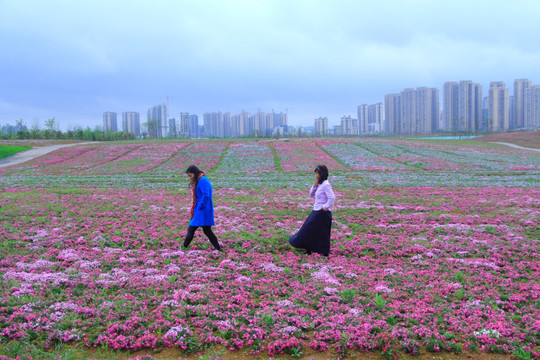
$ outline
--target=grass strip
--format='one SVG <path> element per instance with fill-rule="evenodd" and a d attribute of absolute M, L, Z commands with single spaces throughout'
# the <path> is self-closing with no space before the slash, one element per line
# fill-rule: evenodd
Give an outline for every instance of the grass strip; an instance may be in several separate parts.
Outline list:
<path fill-rule="evenodd" d="M 8 157 L 20 152 L 23 151 L 31 149 L 31 147 L 27 146 L 0 146 L 0 159 Z"/>

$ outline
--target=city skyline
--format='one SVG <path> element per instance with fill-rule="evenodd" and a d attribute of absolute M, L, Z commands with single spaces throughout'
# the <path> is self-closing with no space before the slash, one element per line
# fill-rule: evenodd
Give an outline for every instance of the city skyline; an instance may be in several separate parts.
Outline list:
<path fill-rule="evenodd" d="M 3 55 L 0 59 L 0 124 L 23 118 L 30 126 L 35 119 L 44 120 L 54 117 L 62 127 L 100 125 L 102 111 L 136 111 L 143 115 L 152 104 L 168 102 L 171 115 L 188 112 L 202 115 L 206 111 L 255 112 L 259 109 L 287 109 L 290 125 L 312 126 L 313 119 L 324 116 L 335 125 L 344 115 L 355 116 L 358 104 L 374 104 L 382 101 L 384 96 L 409 88 L 439 88 L 450 79 L 473 80 L 487 90 L 491 81 L 504 81 L 510 88 L 514 79 L 529 78 L 534 82 L 540 79 L 540 48 L 536 15 L 540 12 L 540 3 L 532 0 L 509 2 L 500 0 L 456 1 L 449 2 L 422 0 L 399 1 L 301 0 L 224 0 L 143 2 L 126 0 L 81 2 L 23 0 L 2 0 L 0 4 L 0 36 L 3 46 Z"/>
<path fill-rule="evenodd" d="M 513 96 L 504 82 L 498 81 L 491 82 L 486 97 L 481 85 L 470 80 L 448 81 L 444 83 L 442 95 L 438 88 L 407 88 L 399 93 L 385 95 L 384 103 L 357 105 L 357 119 L 353 118 L 349 115 L 342 115 L 340 123 L 329 124 L 327 116 L 321 116 L 313 120 L 312 126 L 304 126 L 312 129 L 314 135 L 319 136 L 330 135 L 401 134 L 413 134 L 441 132 L 460 132 L 475 133 L 479 131 L 502 131 L 529 128 L 540 128 L 540 85 L 533 85 L 530 79 L 516 79 L 513 83 Z M 237 115 L 221 111 L 203 113 L 203 137 L 236 137 L 250 135 L 265 136 L 288 131 L 288 113 L 266 113 L 259 109 L 252 117 L 246 110 Z M 180 119 L 186 114 L 186 118 L 179 125 L 182 131 L 168 132 L 168 136 L 178 134 L 182 136 L 192 133 L 192 128 L 196 128 L 195 133 L 199 134 L 199 125 L 193 125 L 187 118 L 189 113 L 180 113 Z M 171 119 L 171 128 L 176 126 L 175 119 Z M 282 130 L 275 128 L 285 126 Z M 150 114 L 147 118 L 150 123 Z"/>
<path fill-rule="evenodd" d="M 503 81 L 490 81 L 487 93 L 483 93 L 483 86 L 471 80 L 461 80 L 457 81 L 444 81 L 441 92 L 438 87 L 431 88 L 437 90 L 440 107 L 440 130 L 445 131 L 450 131 L 455 130 L 451 125 L 447 124 L 450 118 L 458 119 L 462 122 L 468 123 L 469 129 L 474 128 L 470 124 L 472 114 L 466 114 L 457 112 L 454 115 L 451 111 L 451 107 L 456 106 L 463 111 L 464 107 L 468 106 L 470 99 L 464 100 L 462 86 L 473 86 L 473 90 L 469 89 L 469 96 L 476 91 L 477 101 L 472 107 L 481 112 L 473 116 L 482 117 L 481 111 L 489 109 L 489 105 L 484 107 L 483 100 L 488 100 L 492 85 L 497 84 L 504 84 L 505 87 L 509 86 Z M 512 79 L 513 88 L 506 88 L 508 99 L 508 119 L 502 121 L 506 121 L 507 125 L 499 126 L 500 130 L 507 130 L 517 128 L 538 128 L 540 124 L 540 85 L 535 85 L 532 80 L 526 79 Z M 318 127 L 312 122 L 320 118 L 325 118 L 329 128 L 340 125 L 344 116 L 357 115 L 359 133 L 369 133 L 390 132 L 386 128 L 386 116 L 383 110 L 387 97 L 396 94 L 384 94 L 383 101 L 368 105 L 366 104 L 356 105 L 356 111 L 343 111 L 338 117 L 334 118 L 322 113 L 315 118 L 301 124 L 292 123 L 287 120 L 289 125 L 295 127 Z M 158 119 L 160 123 L 160 137 L 166 137 L 171 135 L 167 131 L 168 126 L 162 124 L 162 120 L 166 122 L 170 119 L 167 102 L 148 108 L 147 113 Z M 376 111 L 378 120 L 368 128 L 367 118 L 368 110 L 372 112 Z M 455 88 L 451 91 L 456 97 L 459 91 L 460 96 L 450 100 L 445 97 L 445 91 L 448 85 Z M 532 96 L 536 98 L 530 110 L 531 114 L 527 114 L 527 101 Z M 514 93 L 516 93 L 520 106 L 513 107 L 513 103 Z M 99 123 L 93 125 L 106 130 L 105 119 Z M 80 127 L 86 127 L 80 124 L 67 124 L 67 128 Z M 100 113 L 100 117 L 104 117 L 108 113 L 119 113 L 116 111 L 107 111 Z M 15 119 L 14 121 L 1 123 L 3 125 L 10 125 L 21 119 Z M 140 113 L 137 111 L 122 111 L 121 114 L 130 113 Z M 365 114 L 361 114 L 360 108 L 365 105 Z M 217 110 L 212 112 L 232 113 L 229 111 L 225 111 Z M 416 89 L 424 88 L 429 90 L 429 87 L 421 86 Z M 243 109 L 240 113 L 251 113 Z M 180 117 L 186 112 L 179 111 Z M 491 113 L 488 117 L 493 118 L 495 114 Z M 25 121 L 25 125 L 31 125 L 29 121 Z M 287 109 L 286 109 L 286 115 L 289 120 Z M 526 118 L 532 119 L 527 123 Z M 203 114 L 210 112 L 204 110 Z M 141 127 L 145 122 L 140 122 Z M 444 106 L 452 103 L 452 106 Z M 380 106 L 376 110 L 374 106 Z M 463 125 L 457 127 L 462 129 Z M 258 108 L 257 113 L 262 109 Z M 362 116 L 366 117 L 362 121 Z M 406 90 L 415 88 L 406 88 Z M 124 119 L 122 123 L 126 124 Z M 60 126 L 57 120 L 57 126 Z M 163 110 L 166 106 L 167 110 Z"/>
<path fill-rule="evenodd" d="M 122 112 L 122 129 L 118 128 L 117 113 L 109 111 L 103 112 L 103 122 L 101 128 L 103 132 L 130 132 L 136 137 L 149 136 L 155 138 L 178 137 L 212 137 L 271 136 L 305 128 L 317 135 L 415 134 L 441 132 L 504 131 L 518 129 L 540 129 L 540 85 L 534 85 L 530 79 L 514 79 L 512 96 L 506 84 L 501 81 L 492 81 L 485 97 L 481 85 L 470 80 L 448 81 L 444 82 L 442 94 L 438 88 L 407 88 L 399 93 L 385 95 L 384 103 L 358 105 L 356 120 L 349 115 L 342 115 L 340 122 L 329 123 L 327 116 L 320 116 L 307 125 L 289 126 L 288 113 L 265 112 L 259 109 L 253 115 L 244 110 L 239 113 L 216 111 L 203 113 L 203 124 L 198 124 L 198 115 L 181 111 L 178 123 L 175 117 L 169 117 L 168 103 L 157 104 L 148 109 L 146 122 L 141 123 L 139 112 Z M 14 126 L 8 123 L 3 125 L 6 129 Z M 16 124 L 27 125 L 18 120 Z"/>

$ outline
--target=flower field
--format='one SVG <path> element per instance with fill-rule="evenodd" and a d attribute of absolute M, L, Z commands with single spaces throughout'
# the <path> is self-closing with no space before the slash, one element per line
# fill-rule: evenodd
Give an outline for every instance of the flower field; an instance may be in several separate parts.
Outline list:
<path fill-rule="evenodd" d="M 533 358 L 540 355 L 540 154 L 488 144 L 399 140 L 335 140 L 315 141 L 264 141 L 120 143 L 76 146 L 59 150 L 27 163 L 0 169 L 0 359 L 22 358 L 151 359 L 286 359 L 365 358 L 376 359 L 450 357 L 494 359 Z M 309 256 L 288 246 L 288 237 L 298 230 L 313 206 L 307 194 L 313 180 L 312 169 L 318 163 L 328 164 L 336 197 L 330 257 Z M 181 249 L 191 201 L 184 169 L 192 163 L 201 164 L 214 185 L 215 231 L 226 253 L 216 253 L 199 229 L 189 250 Z"/>

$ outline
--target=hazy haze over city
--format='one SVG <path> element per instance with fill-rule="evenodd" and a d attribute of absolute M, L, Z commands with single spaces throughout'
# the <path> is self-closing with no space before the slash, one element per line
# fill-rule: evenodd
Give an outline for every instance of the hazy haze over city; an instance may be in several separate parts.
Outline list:
<path fill-rule="evenodd" d="M 142 123 L 150 106 L 169 101 L 169 117 L 177 117 L 181 111 L 200 115 L 208 111 L 238 112 L 243 111 L 288 112 L 289 125 L 312 126 L 315 118 L 327 115 L 330 124 L 338 123 L 341 116 L 356 114 L 356 105 L 384 102 L 384 95 L 422 86 L 442 88 L 445 81 L 471 80 L 484 86 L 484 97 L 491 81 L 504 81 L 511 90 L 514 79 L 527 78 L 540 85 L 540 28 L 538 24 L 540 1 L 462 0 L 445 1 L 409 0 L 350 1 L 342 0 L 155 1 L 58 1 L 0 0 L 0 41 L 3 47 L 0 62 L 0 124 L 12 123 L 22 118 L 27 125 L 54 117 L 63 129 L 69 126 L 102 126 L 104 112 L 140 111 Z"/>

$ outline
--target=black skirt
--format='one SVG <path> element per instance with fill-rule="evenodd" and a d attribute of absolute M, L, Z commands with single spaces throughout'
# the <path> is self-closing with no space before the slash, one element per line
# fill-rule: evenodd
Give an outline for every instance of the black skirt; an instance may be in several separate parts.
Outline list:
<path fill-rule="evenodd" d="M 308 217 L 298 232 L 291 237 L 290 236 L 289 242 L 293 247 L 305 249 L 308 253 L 313 252 L 328 256 L 330 249 L 330 237 L 332 221 L 332 213 L 329 211 L 317 210 L 319 211 L 313 210 Z"/>

